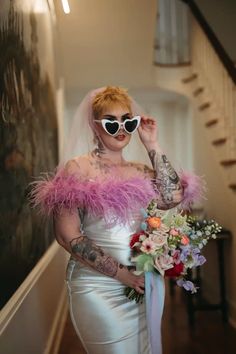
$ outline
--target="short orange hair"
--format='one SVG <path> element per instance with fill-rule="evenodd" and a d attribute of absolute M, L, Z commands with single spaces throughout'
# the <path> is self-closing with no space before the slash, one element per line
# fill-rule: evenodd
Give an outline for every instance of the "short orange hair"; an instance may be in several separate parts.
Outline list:
<path fill-rule="evenodd" d="M 92 102 L 92 108 L 95 119 L 97 119 L 101 116 L 104 111 L 112 107 L 119 105 L 128 109 L 128 110 L 131 114 L 131 100 L 128 94 L 126 89 L 116 86 L 107 86 L 103 91 L 98 93 L 94 98 Z"/>

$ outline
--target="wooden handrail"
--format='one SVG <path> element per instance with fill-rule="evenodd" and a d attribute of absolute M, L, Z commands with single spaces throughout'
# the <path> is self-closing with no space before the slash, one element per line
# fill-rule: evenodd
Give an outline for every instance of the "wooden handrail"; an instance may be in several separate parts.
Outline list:
<path fill-rule="evenodd" d="M 194 0 L 181 0 L 184 2 L 188 5 L 193 15 L 199 24 L 209 40 L 211 44 L 215 50 L 222 63 L 235 84 L 236 84 L 236 70 L 234 62 L 231 59 L 220 42 L 212 29 L 209 25 L 199 8 L 196 4 Z"/>

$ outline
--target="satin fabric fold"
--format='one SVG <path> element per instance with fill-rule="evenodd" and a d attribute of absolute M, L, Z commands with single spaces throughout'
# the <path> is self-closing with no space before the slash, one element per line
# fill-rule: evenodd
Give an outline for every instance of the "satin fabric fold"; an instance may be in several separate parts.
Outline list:
<path fill-rule="evenodd" d="M 70 313 L 74 327 L 88 354 L 152 354 L 151 349 L 147 326 L 146 311 L 145 303 L 137 305 L 135 301 L 130 301 L 124 294 L 125 286 L 114 278 L 108 277 L 96 271 L 81 264 L 77 261 L 71 258 L 68 264 L 67 271 L 67 282 Z M 95 218 L 90 215 L 84 215 L 83 222 L 83 228 L 85 235 L 124 265 L 130 265 L 131 251 L 129 245 L 131 235 L 136 232 L 140 224 L 139 213 L 127 226 L 119 225 L 108 227 L 103 218 Z"/>

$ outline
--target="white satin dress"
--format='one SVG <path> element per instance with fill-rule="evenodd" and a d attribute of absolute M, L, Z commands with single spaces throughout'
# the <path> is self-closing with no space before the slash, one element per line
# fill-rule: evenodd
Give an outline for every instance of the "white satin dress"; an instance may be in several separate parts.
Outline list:
<path fill-rule="evenodd" d="M 66 278 L 67 282 L 71 317 L 76 331 L 88 354 L 162 354 L 160 330 L 164 299 L 164 286 L 162 277 L 151 272 L 145 273 L 145 301 L 142 305 L 130 300 L 124 294 L 125 286 L 116 279 L 104 275 L 90 268 L 71 257 L 68 264 Z M 31 194 L 32 205 L 39 208 L 44 215 L 52 215 L 51 212 L 60 213 L 61 208 L 80 212 L 81 232 L 99 246 L 108 254 L 124 265 L 131 265 L 131 252 L 129 244 L 131 236 L 140 230 L 141 210 L 147 207 L 151 200 L 157 196 L 152 180 L 143 177 L 140 173 L 131 176 L 125 175 L 121 170 L 116 168 L 104 178 L 85 179 L 80 173 L 70 174 L 63 168 L 59 168 L 54 176 L 41 179 L 35 182 Z"/>
<path fill-rule="evenodd" d="M 136 305 L 136 302 L 128 300 L 124 293 L 125 286 L 115 279 L 104 275 L 83 265 L 72 258 L 69 261 L 67 269 L 67 281 L 69 300 L 70 314 L 75 329 L 88 354 L 152 354 L 148 332 L 145 305 L 145 303 Z M 92 217 L 85 213 L 83 220 L 82 227 L 84 233 L 88 238 L 92 240 L 107 253 L 124 265 L 131 265 L 130 258 L 131 254 L 129 244 L 131 235 L 139 230 L 140 222 L 139 217 L 134 217 L 132 222 L 126 225 L 107 226 L 102 218 Z M 159 299 L 162 303 L 164 299 Z"/>

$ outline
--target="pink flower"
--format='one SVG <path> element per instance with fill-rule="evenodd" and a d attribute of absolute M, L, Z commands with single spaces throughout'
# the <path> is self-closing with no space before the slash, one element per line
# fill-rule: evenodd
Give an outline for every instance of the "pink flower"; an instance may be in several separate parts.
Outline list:
<path fill-rule="evenodd" d="M 167 235 L 163 235 L 162 233 L 156 232 L 152 232 L 154 233 L 150 234 L 149 239 L 155 243 L 155 246 L 159 248 L 165 245 L 166 243 L 167 245 Z"/>
<path fill-rule="evenodd" d="M 181 242 L 181 244 L 185 245 L 189 244 L 190 240 L 189 242 L 189 239 L 187 235 L 182 235 Z"/>
<path fill-rule="evenodd" d="M 151 240 L 149 239 L 145 239 L 142 243 L 142 245 L 140 249 L 143 252 L 147 254 L 150 254 L 154 252 L 156 247 L 155 243 Z"/>
<path fill-rule="evenodd" d="M 179 231 L 174 228 L 173 227 L 170 231 L 170 235 L 174 236 L 178 236 L 179 235 Z"/>
<path fill-rule="evenodd" d="M 180 262 L 180 257 L 181 253 L 180 250 L 174 250 L 172 253 L 173 260 L 175 264 L 179 264 Z"/>
<path fill-rule="evenodd" d="M 154 266 L 159 272 L 162 276 L 164 276 L 165 270 L 172 268 L 173 268 L 173 257 L 169 256 L 168 254 L 164 254 L 156 257 L 154 262 Z"/>

